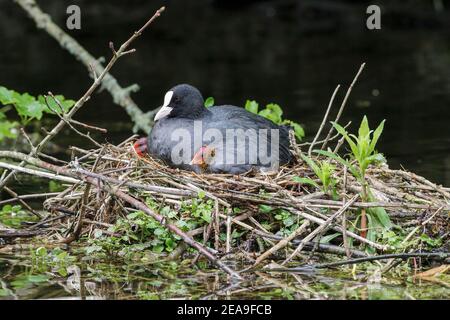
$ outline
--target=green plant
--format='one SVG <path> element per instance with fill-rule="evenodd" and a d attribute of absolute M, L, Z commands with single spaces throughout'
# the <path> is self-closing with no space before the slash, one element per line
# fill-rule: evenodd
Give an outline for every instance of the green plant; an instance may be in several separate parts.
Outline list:
<path fill-rule="evenodd" d="M 257 114 L 270 120 L 278 125 L 284 125 L 291 126 L 294 131 L 295 135 L 298 140 L 302 140 L 305 135 L 304 130 L 301 125 L 297 123 L 290 120 L 284 119 L 282 118 L 283 112 L 281 108 L 278 104 L 271 103 L 266 105 L 264 109 L 259 110 L 259 105 L 256 101 L 252 100 L 247 100 L 245 106 L 246 110 L 252 113 Z"/>
<path fill-rule="evenodd" d="M 374 201 L 375 199 L 371 192 L 368 184 L 366 180 L 366 171 L 370 164 L 382 163 L 386 161 L 383 155 L 377 152 L 375 148 L 384 128 L 384 119 L 374 131 L 370 130 L 368 120 L 365 115 L 358 130 L 358 136 L 349 133 L 341 126 L 333 121 L 332 124 L 337 131 L 342 135 L 350 147 L 351 151 L 351 160 L 344 159 L 338 155 L 329 151 L 315 150 L 316 153 L 324 155 L 335 160 L 348 168 L 352 175 L 358 180 L 362 188 L 361 197 L 364 202 Z M 368 226 L 367 238 L 375 238 L 374 230 L 385 229 L 391 228 L 392 224 L 388 215 L 384 208 L 377 207 L 375 208 L 363 209 L 361 211 L 361 219 L 360 224 L 362 231 L 362 235 L 366 236 L 365 230 Z M 366 213 L 371 216 L 366 217 Z"/>
<path fill-rule="evenodd" d="M 332 123 L 335 129 L 345 138 L 351 149 L 353 159 L 357 161 L 358 166 L 353 165 L 351 161 L 346 160 L 340 157 L 340 156 L 329 151 L 315 150 L 315 152 L 325 155 L 339 162 L 348 168 L 352 174 L 356 177 L 361 184 L 366 188 L 365 174 L 367 169 L 370 164 L 384 162 L 386 161 L 383 155 L 375 150 L 376 145 L 383 131 L 385 119 L 382 121 L 375 131 L 370 131 L 368 121 L 366 116 L 363 117 L 357 136 L 348 133 L 343 127 L 333 121 Z"/>
<path fill-rule="evenodd" d="M 129 260 L 145 258 L 145 251 L 150 250 L 154 253 L 170 252 L 174 250 L 181 238 L 164 227 L 158 221 L 141 211 L 136 211 L 128 214 L 126 218 L 118 218 L 116 222 L 108 231 L 118 234 L 117 236 L 103 235 L 102 232 L 95 234 L 95 239 L 90 239 L 90 246 L 86 248 L 86 253 L 90 254 L 94 253 L 98 256 L 112 256 L 121 257 Z M 160 208 L 158 204 L 151 199 L 147 199 L 146 203 L 153 209 L 157 211 L 166 218 L 172 220 L 177 227 L 186 232 L 207 224 L 211 222 L 211 216 L 214 208 L 214 204 L 212 200 L 206 199 L 204 194 L 199 194 L 199 197 L 181 203 L 180 207 L 177 211 L 168 206 Z"/>
<path fill-rule="evenodd" d="M 10 205 L 8 204 L 3 206 L 0 212 L 0 223 L 13 228 L 20 228 L 24 222 L 32 222 L 37 221 L 38 218 L 29 212 L 24 210 L 20 205 Z"/>
<path fill-rule="evenodd" d="M 213 201 L 210 199 L 205 199 L 203 194 L 199 194 L 199 198 L 195 198 L 190 202 L 184 202 L 181 207 L 181 212 L 190 215 L 190 216 L 199 219 L 195 219 L 195 224 L 211 223 L 211 216 L 213 211 L 214 205 Z"/>
<path fill-rule="evenodd" d="M 205 100 L 204 105 L 207 109 L 208 108 L 212 106 L 214 106 L 215 101 L 213 97 L 209 97 Z"/>
<path fill-rule="evenodd" d="M 42 273 L 51 270 L 57 273 L 62 276 L 67 276 L 67 268 L 75 262 L 76 258 L 60 248 L 55 248 L 49 252 L 45 247 L 40 247 L 35 250 L 31 250 L 31 259 L 33 270 L 33 272 Z"/>
<path fill-rule="evenodd" d="M 41 95 L 35 97 L 26 92 L 22 94 L 4 87 L 0 85 L 0 105 L 4 105 L 6 107 L 0 109 L 0 141 L 5 138 L 15 138 L 17 135 L 17 130 L 15 129 L 19 124 L 18 122 L 8 120 L 6 113 L 11 110 L 15 110 L 21 121 L 21 125 L 26 125 L 33 120 L 41 120 L 44 114 L 44 113 L 51 114 L 59 113 L 60 114 L 68 112 L 74 105 L 75 101 L 67 99 L 61 95 L 56 95 L 55 98 L 51 97 L 46 98 Z"/>
<path fill-rule="evenodd" d="M 160 253 L 164 251 L 171 252 L 176 246 L 177 242 L 180 238 L 172 234 L 158 222 L 153 218 L 141 211 L 136 211 L 131 213 L 125 218 L 119 218 L 113 227 L 110 228 L 109 231 L 120 234 L 120 237 L 112 236 L 103 237 L 102 234 L 95 243 L 97 246 L 90 249 L 98 252 L 101 249 L 109 253 L 115 252 L 120 256 L 130 258 L 130 259 L 137 255 L 145 249 L 150 249 L 156 253 Z M 164 207 L 160 213 L 168 218 L 172 218 L 177 214 L 168 207 Z"/>
<path fill-rule="evenodd" d="M 288 211 L 283 209 L 276 209 L 270 206 L 266 205 L 260 205 L 259 210 L 261 213 L 270 214 L 270 218 L 274 218 L 275 221 L 269 219 L 261 222 L 261 225 L 266 229 L 270 231 L 274 229 L 277 230 L 276 234 L 284 237 L 290 234 L 298 228 L 300 224 L 300 220 L 298 216 L 294 215 Z"/>
<path fill-rule="evenodd" d="M 321 188 L 324 193 L 329 194 L 334 198 L 338 197 L 337 196 L 336 188 L 337 180 L 333 176 L 335 170 L 335 166 L 328 161 L 324 160 L 322 161 L 318 160 L 317 162 L 305 155 L 301 154 L 302 159 L 305 161 L 319 179 L 321 182 L 321 187 L 312 179 L 308 177 L 294 177 L 293 180 L 300 183 L 307 184 L 311 185 L 317 188 Z"/>

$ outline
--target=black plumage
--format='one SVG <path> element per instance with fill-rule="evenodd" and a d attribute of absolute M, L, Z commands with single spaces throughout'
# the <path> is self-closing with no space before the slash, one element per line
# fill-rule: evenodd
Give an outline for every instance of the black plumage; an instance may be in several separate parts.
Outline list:
<path fill-rule="evenodd" d="M 285 164 L 291 161 L 291 153 L 289 149 L 289 128 L 285 126 L 279 126 L 265 118 L 249 112 L 243 108 L 229 105 L 217 106 L 206 108 L 201 93 L 195 88 L 189 85 L 183 84 L 174 87 L 166 93 L 165 104 L 155 118 L 156 122 L 148 138 L 148 149 L 150 154 L 161 159 L 169 165 L 199 172 L 200 171 L 238 174 L 254 168 L 261 169 L 277 169 L 278 165 Z M 214 151 L 206 164 L 202 166 L 190 163 L 196 153 L 202 146 L 207 146 Z"/>

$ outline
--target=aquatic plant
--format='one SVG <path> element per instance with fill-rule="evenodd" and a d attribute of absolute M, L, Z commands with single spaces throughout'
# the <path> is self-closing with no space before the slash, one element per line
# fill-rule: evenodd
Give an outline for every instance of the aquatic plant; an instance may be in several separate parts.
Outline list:
<path fill-rule="evenodd" d="M 376 146 L 384 128 L 385 119 L 382 121 L 374 131 L 370 130 L 368 120 L 366 116 L 364 116 L 358 131 L 358 136 L 348 133 L 345 128 L 334 122 L 332 124 L 339 134 L 341 134 L 348 144 L 351 150 L 351 156 L 350 160 L 345 159 L 338 155 L 330 151 L 319 150 L 315 150 L 316 153 L 324 155 L 338 162 L 347 167 L 353 176 L 357 179 L 361 186 L 361 199 L 366 202 L 375 200 L 375 199 L 366 180 L 366 172 L 369 165 L 387 162 L 382 154 L 376 151 Z M 362 231 L 362 235 L 367 237 L 372 240 L 376 238 L 376 229 L 388 229 L 392 227 L 390 219 L 384 208 L 377 207 L 375 208 L 361 209 L 360 221 L 360 227 Z"/>

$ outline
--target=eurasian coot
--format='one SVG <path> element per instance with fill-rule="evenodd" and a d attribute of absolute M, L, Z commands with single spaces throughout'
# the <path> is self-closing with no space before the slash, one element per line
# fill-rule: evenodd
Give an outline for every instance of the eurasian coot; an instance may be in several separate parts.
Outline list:
<path fill-rule="evenodd" d="M 163 105 L 155 117 L 155 124 L 147 140 L 138 140 L 135 145 L 136 152 L 143 154 L 147 146 L 149 154 L 162 160 L 171 166 L 201 172 L 228 173 L 237 174 L 245 172 L 253 168 L 271 170 L 277 170 L 279 165 L 288 163 L 291 159 L 291 153 L 289 149 L 289 128 L 285 126 L 279 126 L 265 118 L 247 111 L 243 108 L 229 105 L 217 106 L 206 108 L 201 93 L 191 85 L 182 84 L 174 87 L 166 93 Z"/>

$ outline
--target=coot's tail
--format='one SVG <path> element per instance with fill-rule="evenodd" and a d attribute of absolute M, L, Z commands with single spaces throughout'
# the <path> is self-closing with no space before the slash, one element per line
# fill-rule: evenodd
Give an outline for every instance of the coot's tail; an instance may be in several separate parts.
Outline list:
<path fill-rule="evenodd" d="M 279 150 L 280 164 L 286 164 L 291 162 L 293 158 L 293 156 L 290 149 L 290 144 L 289 131 L 294 129 L 289 125 L 281 125 L 280 128 L 280 148 Z"/>

